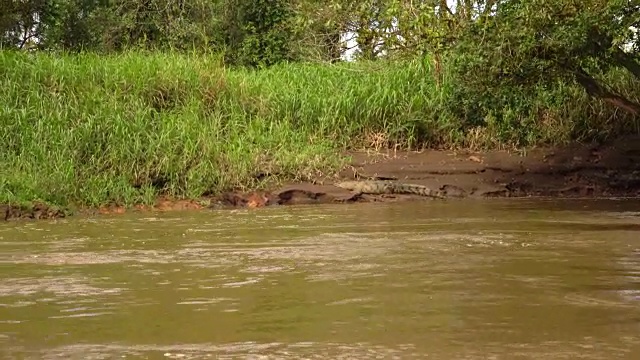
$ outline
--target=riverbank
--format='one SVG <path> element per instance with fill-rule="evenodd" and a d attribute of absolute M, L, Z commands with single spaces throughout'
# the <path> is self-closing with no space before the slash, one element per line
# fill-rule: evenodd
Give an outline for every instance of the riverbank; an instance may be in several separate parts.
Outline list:
<path fill-rule="evenodd" d="M 33 53 L 0 51 L 0 204 L 13 204 L 0 209 L 5 218 L 62 216 L 69 209 L 100 209 L 104 212 L 154 208 L 205 208 L 211 206 L 267 206 L 273 203 L 309 203 L 338 200 L 347 195 L 326 184 L 353 175 L 348 169 L 357 168 L 361 177 L 385 177 L 437 186 L 459 181 L 466 195 L 475 196 L 485 191 L 471 188 L 476 181 L 473 174 L 443 174 L 464 165 L 482 179 L 495 171 L 494 185 L 509 182 L 497 175 L 516 174 L 522 170 L 493 170 L 489 164 L 496 157 L 509 166 L 520 159 L 494 149 L 561 148 L 572 142 L 602 141 L 640 132 L 637 120 L 612 106 L 589 98 L 578 85 L 562 83 L 537 87 L 526 92 L 508 91 L 513 99 L 472 99 L 444 65 L 438 77 L 422 61 L 384 61 L 331 64 L 283 64 L 260 70 L 226 68 L 216 56 L 167 53 L 129 52 L 113 55 Z M 633 96 L 640 85 L 634 77 L 614 72 L 602 75 L 623 94 Z M 513 184 L 507 188 L 507 195 L 537 193 L 538 183 L 555 183 L 559 177 L 541 178 L 539 174 L 523 183 L 532 188 L 516 191 Z M 464 161 L 450 155 L 456 148 L 475 152 Z M 280 192 L 282 183 L 295 186 L 300 191 Z M 363 155 L 362 149 L 375 149 L 377 155 Z M 382 149 L 403 149 L 392 155 Z M 433 149 L 419 153 L 409 152 L 417 149 Z M 349 201 L 366 201 L 367 196 Z"/>
<path fill-rule="evenodd" d="M 481 152 L 430 150 L 421 152 L 398 152 L 386 151 L 354 152 L 349 154 L 351 161 L 334 177 L 321 177 L 305 182 L 292 182 L 261 191 L 247 192 L 226 192 L 219 195 L 189 200 L 174 200 L 159 196 L 152 205 L 139 205 L 129 208 L 115 204 L 94 208 L 78 209 L 79 214 L 115 214 L 130 211 L 187 211 L 230 208 L 251 208 L 271 206 L 364 202 L 431 201 L 450 201 L 449 199 L 435 200 L 415 195 L 393 194 L 357 196 L 332 184 L 340 180 L 368 179 L 389 180 L 426 186 L 435 189 L 442 189 L 452 195 L 451 200 L 492 198 L 547 197 L 558 199 L 574 197 L 640 197 L 640 137 L 626 137 L 605 145 L 574 145 L 555 149 L 547 148 L 532 149 L 525 154 L 503 151 L 487 151 Z M 0 207 L 0 215 L 5 214 L 5 219 L 29 218 L 54 218 L 67 216 L 68 213 L 59 208 L 37 204 L 31 207 Z"/>

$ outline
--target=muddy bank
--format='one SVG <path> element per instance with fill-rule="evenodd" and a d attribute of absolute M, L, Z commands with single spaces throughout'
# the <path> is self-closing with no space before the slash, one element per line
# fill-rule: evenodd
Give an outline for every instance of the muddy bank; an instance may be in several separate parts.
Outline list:
<path fill-rule="evenodd" d="M 340 173 L 340 179 L 361 180 L 388 180 L 421 185 L 441 190 L 456 197 L 613 197 L 640 197 L 640 138 L 635 137 L 615 141 L 606 145 L 578 144 L 559 149 L 537 148 L 522 154 L 504 151 L 474 152 L 459 152 L 447 151 L 354 153 L 351 165 Z M 423 197 L 412 195 L 371 195 L 351 196 L 348 192 L 331 185 L 336 179 L 322 179 L 322 184 L 289 184 L 277 191 L 277 202 L 281 204 L 319 203 L 341 201 L 386 201 L 417 200 Z"/>
<path fill-rule="evenodd" d="M 290 183 L 270 191 L 247 193 L 227 193 L 219 196 L 194 200 L 175 200 L 159 198 L 153 207 L 136 206 L 135 210 L 196 210 L 210 208 L 258 207 L 280 205 L 362 202 L 381 202 L 415 200 L 441 201 L 415 195 L 393 194 L 369 195 L 355 195 L 349 191 L 337 187 L 332 184 L 342 180 L 387 180 L 420 185 L 443 190 L 446 194 L 456 198 L 465 197 L 477 198 L 496 197 L 640 197 L 640 138 L 635 137 L 618 140 L 606 145 L 574 145 L 559 149 L 533 149 L 523 153 L 500 151 L 478 152 L 461 152 L 431 150 L 420 152 L 358 152 L 349 154 L 353 160 L 336 178 L 322 178 L 310 183 Z M 68 212 L 41 204 L 30 207 L 0 206 L 0 216 L 4 213 L 4 219 L 24 218 L 41 219 L 67 216 Z M 82 212 L 105 213 L 120 213 L 126 210 L 120 206 L 108 206 L 98 209 L 83 210 Z"/>
<path fill-rule="evenodd" d="M 13 219 L 44 219 L 63 218 L 71 214 L 70 210 L 41 203 L 35 203 L 30 205 L 12 205 L 0 204 L 0 219 L 8 220 Z"/>

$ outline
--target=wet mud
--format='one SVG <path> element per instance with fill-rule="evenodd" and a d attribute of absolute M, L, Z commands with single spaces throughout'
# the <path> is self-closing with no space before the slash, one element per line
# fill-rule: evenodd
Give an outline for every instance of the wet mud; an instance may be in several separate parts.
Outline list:
<path fill-rule="evenodd" d="M 353 161 L 335 177 L 319 178 L 312 182 L 300 183 L 289 183 L 270 190 L 246 193 L 232 192 L 195 200 L 180 200 L 159 198 L 153 206 L 136 206 L 134 210 L 145 211 L 199 210 L 210 208 L 251 208 L 280 205 L 301 205 L 360 202 L 392 202 L 412 200 L 442 201 L 416 195 L 395 194 L 359 195 L 333 185 L 336 181 L 351 180 L 388 180 L 425 186 L 443 191 L 448 198 L 545 197 L 640 197 L 640 137 L 627 137 L 604 145 L 586 144 L 576 144 L 562 148 L 540 148 L 518 153 L 505 151 L 474 152 L 430 150 L 419 152 L 397 152 L 393 151 L 371 152 L 356 152 L 348 154 Z M 3 214 L 5 219 L 44 219 L 68 216 L 68 212 L 41 204 L 30 207 L 0 205 L 0 218 Z M 128 210 L 121 206 L 113 205 L 84 211 L 103 214 L 123 213 Z"/>
<path fill-rule="evenodd" d="M 8 220 L 15 219 L 46 219 L 63 218 L 71 214 L 69 210 L 41 203 L 36 203 L 31 205 L 12 205 L 0 204 L 0 219 Z"/>
<path fill-rule="evenodd" d="M 348 191 L 335 187 L 332 183 L 339 180 L 388 180 L 421 185 L 441 190 L 450 198 L 471 197 L 480 198 L 513 197 L 640 197 L 640 139 L 635 137 L 615 141 L 606 145 L 579 144 L 558 149 L 542 148 L 529 150 L 526 154 L 502 151 L 476 152 L 430 151 L 418 152 L 352 153 L 352 163 L 339 174 L 339 179 L 322 179 L 322 184 L 288 184 L 276 193 L 280 204 L 307 204 L 329 202 L 373 201 L 432 200 L 421 196 L 392 194 L 352 196 Z"/>

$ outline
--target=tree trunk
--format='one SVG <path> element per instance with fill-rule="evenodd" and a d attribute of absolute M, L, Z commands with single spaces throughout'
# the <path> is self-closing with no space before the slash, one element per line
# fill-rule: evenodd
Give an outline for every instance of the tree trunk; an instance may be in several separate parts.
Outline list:
<path fill-rule="evenodd" d="M 636 116 L 640 115 L 640 105 L 621 96 L 615 94 L 611 92 L 598 83 L 596 79 L 589 75 L 584 69 L 577 67 L 573 72 L 577 81 L 587 92 L 590 96 L 602 99 L 602 100 L 620 108 Z"/>
<path fill-rule="evenodd" d="M 640 64 L 636 60 L 636 59 L 618 47 L 614 48 L 613 56 L 614 60 L 620 65 L 624 67 L 628 70 L 638 79 L 640 79 Z"/>

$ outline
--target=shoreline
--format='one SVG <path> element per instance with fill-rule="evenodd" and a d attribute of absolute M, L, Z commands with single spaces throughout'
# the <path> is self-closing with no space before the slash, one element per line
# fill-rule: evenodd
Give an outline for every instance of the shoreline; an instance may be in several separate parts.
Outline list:
<path fill-rule="evenodd" d="M 551 197 L 559 199 L 568 198 L 581 198 L 640 197 L 640 138 L 630 137 L 616 140 L 606 145 L 576 144 L 562 148 L 538 148 L 527 150 L 525 155 L 502 151 L 485 151 L 481 152 L 463 151 L 428 150 L 417 152 L 396 152 L 392 151 L 372 152 L 352 152 L 348 154 L 353 160 L 334 178 L 319 178 L 312 182 L 298 182 L 286 183 L 268 190 L 243 193 L 239 192 L 227 192 L 217 196 L 186 200 L 181 200 L 159 197 L 153 206 L 138 205 L 128 208 L 116 205 L 110 205 L 97 208 L 80 208 L 75 214 L 117 214 L 132 211 L 172 211 L 245 208 L 258 208 L 268 206 L 277 206 L 364 202 L 441 201 L 416 195 L 394 194 L 370 195 L 366 194 L 358 195 L 332 185 L 336 182 L 347 180 L 383 180 L 420 185 L 442 190 L 456 198 L 518 198 Z M 0 205 L 0 216 L 6 220 L 27 219 L 47 219 L 62 218 L 71 215 L 69 210 L 37 203 L 28 207 Z"/>
<path fill-rule="evenodd" d="M 640 133 L 637 118 L 601 101 L 594 101 L 576 84 L 560 82 L 521 93 L 502 88 L 484 95 L 450 77 L 440 85 L 420 58 L 386 62 L 367 61 L 341 64 L 289 63 L 254 71 L 226 67 L 204 54 L 128 51 L 112 55 L 0 52 L 0 65 L 7 69 L 6 91 L 0 97 L 7 106 L 6 126 L 0 132 L 6 139 L 0 159 L 0 218 L 54 218 L 68 215 L 54 204 L 82 213 L 127 211 L 119 205 L 142 210 L 237 206 L 261 207 L 272 204 L 317 203 L 350 195 L 327 185 L 339 180 L 366 179 L 393 179 L 437 189 L 443 186 L 462 188 L 468 196 L 571 196 L 571 192 L 591 196 L 634 192 L 593 176 L 595 172 L 612 169 L 607 163 L 583 170 L 563 170 L 594 181 L 564 180 L 568 184 L 556 184 L 564 175 L 543 174 L 532 159 L 533 173 L 522 176 L 517 155 L 492 151 L 480 152 L 423 151 L 419 152 L 376 151 L 345 153 L 346 149 L 531 149 L 536 146 L 562 146 L 572 141 L 600 141 Z M 601 74 L 611 86 L 632 94 L 639 84 L 633 76 L 612 71 Z M 364 196 L 350 201 L 396 201 L 407 196 Z M 282 194 L 281 183 L 290 180 L 304 180 L 310 183 L 287 183 L 289 192 Z M 628 164 L 622 175 L 632 179 Z M 540 185 L 540 181 L 551 183 L 554 190 Z M 591 153 L 574 156 L 592 159 Z M 445 66 L 442 71 L 457 71 Z"/>

